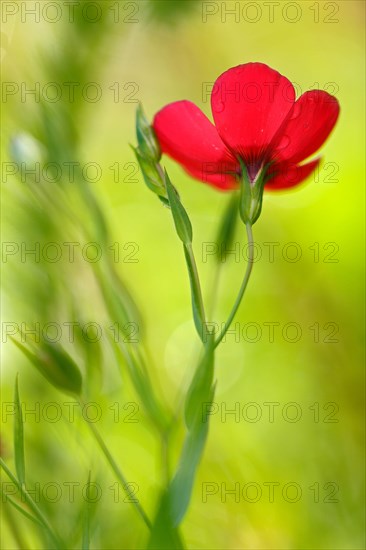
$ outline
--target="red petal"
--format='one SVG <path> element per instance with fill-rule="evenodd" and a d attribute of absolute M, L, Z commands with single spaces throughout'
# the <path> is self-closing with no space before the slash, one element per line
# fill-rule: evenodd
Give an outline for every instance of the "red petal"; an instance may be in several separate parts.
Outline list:
<path fill-rule="evenodd" d="M 283 129 L 283 134 L 276 148 L 275 155 L 279 162 L 286 161 L 293 163 L 298 163 L 304 160 L 316 152 L 328 137 L 334 126 L 337 120 L 340 110 L 338 102 L 333 96 L 323 91 L 313 90 L 305 93 L 296 101 L 290 118 Z"/>
<path fill-rule="evenodd" d="M 181 164 L 188 170 L 207 172 L 235 171 L 238 164 L 236 160 L 223 143 L 215 127 L 196 105 L 188 101 L 180 101 L 169 104 L 155 115 L 153 126 L 163 152 L 167 154 Z"/>
<path fill-rule="evenodd" d="M 318 158 L 306 164 L 299 166 L 301 165 L 288 164 L 290 165 L 283 165 L 282 169 L 279 169 L 279 173 L 271 179 L 269 181 L 265 186 L 266 190 L 273 190 L 273 191 L 292 187 L 297 185 L 304 181 L 316 168 L 319 164 L 321 158 Z"/>
<path fill-rule="evenodd" d="M 249 63 L 244 65 L 240 65 L 225 72 L 216 80 L 211 97 L 211 103 L 214 120 L 220 136 L 227 146 L 249 163 L 263 158 L 270 145 L 293 106 L 295 99 L 295 91 L 290 81 L 279 73 L 264 64 L 258 63 Z"/>

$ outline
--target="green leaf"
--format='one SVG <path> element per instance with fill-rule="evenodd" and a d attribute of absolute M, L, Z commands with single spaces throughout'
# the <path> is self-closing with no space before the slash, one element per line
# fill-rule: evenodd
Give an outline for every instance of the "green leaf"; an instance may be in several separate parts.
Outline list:
<path fill-rule="evenodd" d="M 214 369 L 214 337 L 211 335 L 202 358 L 198 366 L 187 395 L 185 406 L 185 417 L 188 428 L 178 468 L 169 488 L 169 501 L 173 524 L 176 528 L 180 524 L 188 508 L 197 471 L 204 449 L 209 427 L 208 404 L 212 404 L 214 393 L 213 377 Z"/>
<path fill-rule="evenodd" d="M 13 338 L 12 339 L 15 344 L 26 356 L 46 379 L 55 387 L 67 393 L 80 395 L 82 387 L 82 377 L 79 368 L 73 360 L 59 344 L 45 341 L 38 344 L 33 344 L 34 354 L 25 346 Z"/>
<path fill-rule="evenodd" d="M 150 159 L 156 162 L 159 162 L 161 155 L 160 146 L 153 129 L 149 123 L 146 117 L 141 104 L 139 104 L 136 111 L 136 132 L 138 144 L 143 157 Z"/>
<path fill-rule="evenodd" d="M 178 530 L 173 524 L 170 503 L 169 494 L 165 491 L 160 497 L 159 505 L 157 514 L 151 530 L 150 537 L 147 546 L 147 550 L 184 550 L 184 545 Z"/>
<path fill-rule="evenodd" d="M 198 467 L 202 457 L 208 433 L 209 425 L 209 418 L 207 412 L 203 413 L 202 404 L 193 419 L 193 423 L 186 437 L 178 469 L 172 481 L 170 488 L 170 499 L 171 511 L 173 518 L 174 526 L 178 526 L 181 522 L 188 508 Z M 207 405 L 212 403 L 214 395 L 214 385 L 211 389 L 209 397 L 206 401 L 206 411 L 208 410 Z"/>
<path fill-rule="evenodd" d="M 189 278 L 190 282 L 193 317 L 196 329 L 199 336 L 202 341 L 204 337 L 203 330 L 205 322 L 205 314 L 200 283 L 192 247 L 192 244 L 184 245 L 184 251 Z"/>
<path fill-rule="evenodd" d="M 83 525 L 82 542 L 82 550 L 89 550 L 90 546 L 90 512 L 91 504 L 88 499 L 84 497 Z M 89 470 L 89 472 L 87 484 L 87 488 L 90 484 L 91 474 Z"/>
<path fill-rule="evenodd" d="M 133 150 L 141 170 L 145 183 L 149 189 L 159 196 L 166 204 L 168 204 L 166 188 L 165 187 L 164 180 L 161 167 L 154 161 L 143 156 L 143 155 L 139 149 L 132 147 Z"/>
<path fill-rule="evenodd" d="M 15 382 L 14 398 L 15 408 L 14 431 L 14 448 L 15 466 L 18 479 L 20 484 L 25 484 L 25 470 L 24 447 L 24 430 L 22 412 L 21 405 L 19 397 L 18 384 L 18 376 L 17 374 Z"/>
<path fill-rule="evenodd" d="M 194 426 L 196 419 L 202 418 L 203 404 L 209 402 L 212 390 L 214 371 L 214 335 L 208 335 L 208 340 L 204 354 L 197 368 L 187 393 L 185 404 L 185 419 L 187 427 L 190 429 Z"/>
<path fill-rule="evenodd" d="M 165 172 L 165 180 L 168 197 L 170 206 L 172 213 L 177 234 L 180 239 L 183 243 L 187 245 L 191 243 L 193 235 L 192 230 L 192 226 L 186 211 L 181 203 L 179 196 L 176 190 L 172 184 L 166 171 Z"/>

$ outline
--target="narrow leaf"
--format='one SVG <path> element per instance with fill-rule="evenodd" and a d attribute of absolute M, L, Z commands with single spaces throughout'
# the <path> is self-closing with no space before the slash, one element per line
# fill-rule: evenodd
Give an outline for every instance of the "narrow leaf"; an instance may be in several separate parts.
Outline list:
<path fill-rule="evenodd" d="M 184 545 L 177 527 L 174 526 L 172 517 L 169 496 L 166 492 L 161 495 L 157 514 L 151 530 L 150 537 L 147 546 L 147 550 L 184 550 Z"/>
<path fill-rule="evenodd" d="M 208 433 L 209 424 L 207 415 L 202 414 L 202 409 L 200 406 L 200 414 L 195 415 L 192 427 L 186 437 L 178 469 L 174 477 L 170 487 L 170 503 L 174 526 L 178 526 L 181 522 L 188 508 L 198 467 L 202 457 Z M 206 405 L 212 403 L 214 394 L 214 386 L 211 390 L 210 398 L 206 401 Z"/>
<path fill-rule="evenodd" d="M 14 398 L 15 408 L 14 431 L 14 448 L 15 466 L 18 479 L 20 484 L 25 484 L 25 470 L 24 447 L 24 431 L 23 420 L 18 388 L 18 376 L 17 374 L 15 382 Z"/>
<path fill-rule="evenodd" d="M 202 341 L 204 337 L 203 328 L 205 321 L 205 314 L 200 284 L 195 261 L 191 244 L 184 244 L 184 251 L 188 272 L 190 282 L 193 317 L 196 329 L 199 336 Z"/>
<path fill-rule="evenodd" d="M 197 471 L 204 449 L 209 427 L 207 411 L 210 409 L 206 406 L 212 404 L 214 392 L 213 378 L 214 368 L 214 338 L 212 334 L 207 344 L 204 355 L 198 366 L 187 395 L 185 406 L 185 417 L 188 430 L 185 440 L 177 471 L 171 483 L 169 490 L 169 495 L 173 525 L 178 526 L 182 520 L 188 508 Z"/>
<path fill-rule="evenodd" d="M 82 550 L 89 550 L 90 546 L 90 511 L 91 505 L 88 499 L 84 497 L 85 503 L 84 502 L 83 518 L 83 522 L 82 545 Z M 87 485 L 88 488 L 90 485 L 91 474 L 89 470 Z"/>
<path fill-rule="evenodd" d="M 188 428 L 192 427 L 196 418 L 200 419 L 202 415 L 202 408 L 203 404 L 209 402 L 212 389 L 214 370 L 214 343 L 213 336 L 211 336 L 208 342 L 203 356 L 197 368 L 187 393 L 185 404 L 185 420 Z"/>
<path fill-rule="evenodd" d="M 182 204 L 176 190 L 172 184 L 166 171 L 165 172 L 165 180 L 166 186 L 170 207 L 171 209 L 176 230 L 178 236 L 183 243 L 187 245 L 191 243 L 193 235 L 192 230 L 192 226 L 187 213 Z"/>

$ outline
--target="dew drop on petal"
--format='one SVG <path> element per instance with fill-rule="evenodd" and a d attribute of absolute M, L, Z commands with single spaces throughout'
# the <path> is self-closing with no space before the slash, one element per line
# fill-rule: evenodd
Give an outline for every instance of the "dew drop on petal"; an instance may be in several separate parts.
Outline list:
<path fill-rule="evenodd" d="M 225 109 L 225 105 L 223 101 L 220 100 L 215 103 L 215 111 L 218 113 L 222 113 Z"/>
<path fill-rule="evenodd" d="M 286 135 L 284 135 L 281 139 L 281 140 L 278 146 L 278 150 L 283 150 L 283 149 L 287 148 L 290 143 L 290 138 Z"/>
<path fill-rule="evenodd" d="M 291 115 L 289 120 L 293 120 L 299 118 L 299 117 L 301 113 L 302 108 L 299 102 L 296 102 L 293 107 Z"/>

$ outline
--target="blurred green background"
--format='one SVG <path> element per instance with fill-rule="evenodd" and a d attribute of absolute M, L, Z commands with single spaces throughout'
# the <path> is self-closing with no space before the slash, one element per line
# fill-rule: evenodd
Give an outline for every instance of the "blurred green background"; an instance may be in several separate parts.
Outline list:
<path fill-rule="evenodd" d="M 69 423 L 66 404 L 72 400 L 50 386 L 11 343 L 6 331 L 25 323 L 28 328 L 53 323 L 62 328 L 61 342 L 82 368 L 88 383 L 88 402 L 98 403 L 103 412 L 97 425 L 130 481 L 138 486 L 138 497 L 152 517 L 160 481 L 159 443 L 124 370 L 120 369 L 113 349 L 111 325 L 118 321 L 106 310 L 98 283 L 110 263 L 136 301 L 144 322 L 135 326 L 149 353 L 148 368 L 155 388 L 170 410 L 174 408 L 193 373 L 199 346 L 191 317 L 189 287 L 182 253 L 169 213 L 145 187 L 129 144 L 135 144 L 134 119 L 137 101 L 141 101 L 149 118 L 167 102 L 190 98 L 210 116 L 209 96 L 204 92 L 226 68 L 252 61 L 263 61 L 289 78 L 303 92 L 311 88 L 324 89 L 337 96 L 342 112 L 334 132 L 323 148 L 323 169 L 305 184 L 289 193 L 267 193 L 254 236 L 261 254 L 235 324 L 236 334 L 229 334 L 217 354 L 217 389 L 207 448 L 200 467 L 191 504 L 182 529 L 188 549 L 364 549 L 364 382 L 363 359 L 364 327 L 364 74 L 364 3 L 360 1 L 314 2 L 219 2 L 142 0 L 137 2 L 81 2 L 72 21 L 65 2 L 41 2 L 39 22 L 25 11 L 33 2 L 3 2 L 2 193 L 3 225 L 2 456 L 12 468 L 12 415 L 7 414 L 17 371 L 22 401 L 30 408 L 40 406 L 40 417 L 25 417 L 26 460 L 30 486 L 57 482 L 62 494 L 56 503 L 41 490 L 41 504 L 58 531 L 68 533 L 71 548 L 78 546 L 82 491 L 90 470 L 103 495 L 95 507 L 91 548 L 143 548 L 147 533 L 131 504 L 111 488 L 116 482 L 78 415 Z M 214 255 L 204 258 L 205 243 L 211 243 L 229 196 L 191 179 L 167 157 L 163 160 L 193 222 L 195 248 L 204 294 L 208 301 L 216 264 Z M 235 238 L 241 258 L 230 257 L 222 266 L 222 279 L 215 319 L 220 325 L 227 317 L 245 269 L 245 231 L 239 226 Z M 8 505 L 2 505 L 2 548 L 42 548 L 37 529 Z M 56 163 L 37 181 L 22 181 L 11 163 L 33 165 L 37 160 Z M 69 340 L 66 322 L 94 323 L 102 330 L 102 337 L 88 345 L 77 327 L 75 345 Z M 91 166 L 82 192 L 68 176 L 70 161 Z M 54 255 L 50 242 L 63 252 L 58 261 L 21 255 L 21 242 Z M 94 263 L 80 253 L 87 242 L 98 242 L 103 256 Z M 179 428 L 173 441 L 172 462 L 176 459 L 183 434 Z M 47 410 L 49 402 L 60 404 L 63 418 L 51 422 L 56 410 Z M 65 242 L 75 243 L 75 261 L 70 261 Z M 70 101 L 68 81 L 75 83 L 75 101 Z M 75 481 L 75 501 L 70 502 L 68 487 Z M 274 339 L 269 338 L 268 323 L 274 323 Z M 269 498 L 269 483 L 275 483 L 274 498 Z M 272 260 L 267 243 L 276 243 Z M 38 86 L 36 95 L 23 93 Z M 54 100 L 60 86 L 62 98 Z M 236 487 L 237 494 L 224 494 Z"/>

